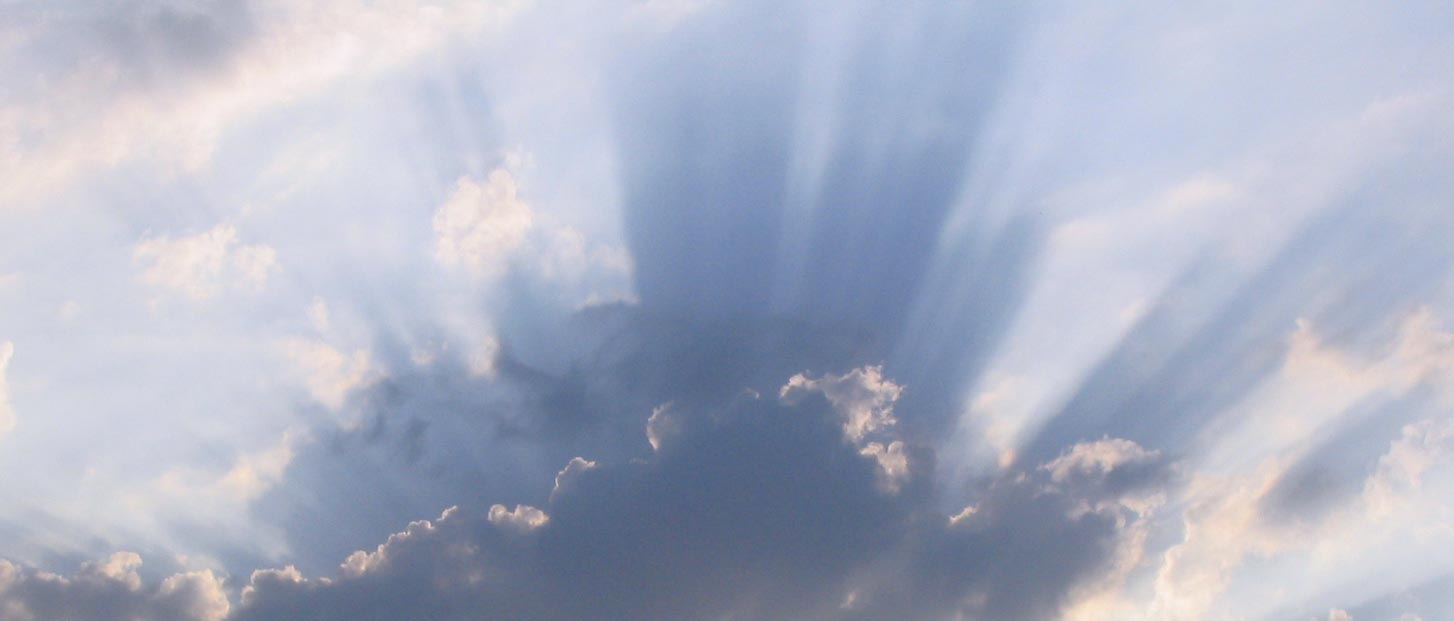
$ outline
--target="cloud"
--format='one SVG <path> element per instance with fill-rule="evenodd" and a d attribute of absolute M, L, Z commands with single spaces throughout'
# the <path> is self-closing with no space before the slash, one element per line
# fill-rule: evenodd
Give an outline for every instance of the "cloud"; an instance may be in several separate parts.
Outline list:
<path fill-rule="evenodd" d="M 258 451 L 239 455 L 226 471 L 221 473 L 202 473 L 185 469 L 168 470 L 157 482 L 160 491 L 181 500 L 195 501 L 204 498 L 212 498 L 210 505 L 232 505 L 234 510 L 241 510 L 281 479 L 295 455 L 298 446 L 308 442 L 307 434 L 291 431 L 285 433 L 277 443 Z"/>
<path fill-rule="evenodd" d="M 823 394 L 843 416 L 843 429 L 845 436 L 855 442 L 862 442 L 867 436 L 886 430 L 898 422 L 893 415 L 893 406 L 903 391 L 902 387 L 884 378 L 881 366 L 871 366 L 853 370 L 841 376 L 829 374 L 817 379 L 812 379 L 803 374 L 794 375 L 779 391 L 780 398 L 789 403 L 795 403 L 801 400 L 806 393 L 815 391 Z"/>
<path fill-rule="evenodd" d="M 205 301 L 227 290 L 257 291 L 263 289 L 271 275 L 279 269 L 275 250 L 264 244 L 238 244 L 235 226 L 220 223 L 212 229 L 194 235 L 176 238 L 163 236 L 146 239 L 137 244 L 132 252 L 134 260 L 143 265 L 142 281 L 150 286 L 177 294 L 198 302 Z"/>
<path fill-rule="evenodd" d="M 547 619 L 580 617 L 657 619 L 712 616 L 732 610 L 793 610 L 827 596 L 835 576 L 842 576 L 845 558 L 868 558 L 864 545 L 891 534 L 899 510 L 875 486 L 874 464 L 844 440 L 838 415 L 824 402 L 784 409 L 767 400 L 753 399 L 711 416 L 686 416 L 681 430 L 650 461 L 603 464 L 576 458 L 562 471 L 546 508 L 493 506 L 485 516 L 455 509 L 434 522 L 416 523 L 372 554 L 367 571 L 346 574 L 332 582 L 271 580 L 269 573 L 256 576 L 238 619 L 264 618 L 284 614 L 385 618 L 423 614 L 437 619 L 467 618 L 482 610 Z"/>
<path fill-rule="evenodd" d="M 7 73 L 28 96 L 0 113 L 0 158 L 11 163 L 0 178 L 6 205 L 29 205 L 64 188 L 67 181 L 95 171 L 139 161 L 155 164 L 164 171 L 195 171 L 207 168 L 217 147 L 237 127 L 262 112 L 319 97 L 337 85 L 372 79 L 461 37 L 486 34 L 508 21 L 523 3 L 442 2 L 434 6 L 304 3 L 263 0 L 243 3 L 217 2 L 174 7 L 162 2 L 114 7 L 100 5 L 55 11 L 15 6 L 6 15 L 15 19 L 13 52 L 26 62 Z M 34 134 L 46 135 L 46 141 L 28 140 Z"/>
<path fill-rule="evenodd" d="M 341 410 L 352 391 L 373 381 L 379 376 L 368 350 L 356 349 L 348 354 L 323 341 L 301 338 L 292 338 L 281 341 L 281 350 L 301 373 L 309 394 L 318 402 L 335 411 Z"/>
<path fill-rule="evenodd" d="M 802 401 L 807 394 L 816 392 L 824 396 L 842 418 L 842 427 L 845 438 L 861 447 L 860 454 L 873 459 L 879 466 L 881 488 L 895 494 L 909 475 L 909 462 L 903 440 L 892 439 L 886 443 L 867 441 L 870 436 L 881 437 L 898 422 L 893 415 L 893 408 L 903 391 L 902 387 L 883 377 L 882 366 L 867 366 L 839 375 L 827 374 L 817 379 L 810 379 L 804 374 L 793 375 L 778 391 L 779 397 L 785 403 L 796 404 Z M 649 419 L 648 434 L 654 431 Z"/>
<path fill-rule="evenodd" d="M 62 576 L 0 560 L 0 616 L 12 621 L 44 621 L 54 619 L 85 621 L 145 620 L 150 621 L 223 621 L 231 609 L 221 579 L 208 570 L 176 574 L 150 585 L 145 584 L 137 571 L 143 562 L 136 553 L 118 552 L 101 561 L 83 563 L 76 575 Z"/>
<path fill-rule="evenodd" d="M 452 507 L 437 519 L 416 521 L 371 552 L 354 552 L 331 577 L 307 578 L 293 568 L 254 572 L 234 617 L 240 621 L 292 615 L 319 619 L 472 618 L 485 613 L 541 619 L 804 618 L 841 619 L 936 619 L 956 615 L 1049 620 L 1114 557 L 1142 513 L 1117 500 L 1131 492 L 1108 483 L 1139 467 L 1166 461 L 1132 443 L 1114 439 L 1069 449 L 1063 462 L 998 480 L 954 520 L 934 509 L 926 476 L 931 454 L 900 441 L 860 445 L 850 421 L 861 407 L 884 409 L 901 388 L 872 366 L 811 380 L 801 373 L 784 384 L 792 399 L 772 400 L 749 393 L 705 412 L 676 405 L 656 408 L 647 425 L 656 441 L 649 456 L 607 463 L 576 457 L 561 470 L 545 506 L 495 504 L 483 513 Z M 1076 485 L 1049 475 L 1073 462 L 1090 485 Z"/>
<path fill-rule="evenodd" d="M 16 418 L 12 403 L 7 375 L 8 368 L 14 353 L 14 343 L 4 340 L 0 345 L 0 437 L 13 429 L 16 423 Z"/>
<path fill-rule="evenodd" d="M 0 71 L 14 87 L 0 104 L 2 230 L 27 232 L 0 250 L 20 332 L 70 340 L 25 355 L 25 450 L 1 452 L 15 506 L 0 511 L 0 543 L 46 569 L 147 536 L 232 572 L 237 618 L 462 618 L 1143 619 L 1324 618 L 1331 605 L 1367 620 L 1362 604 L 1448 573 L 1449 475 L 1450 336 L 1436 319 L 1449 302 L 1448 69 L 1447 17 L 1426 3 L 1395 12 L 1356 6 L 1173 8 L 1128 13 L 1054 3 L 1010 7 L 964 3 L 891 10 L 878 3 L 684 2 L 612 5 L 256 2 L 176 5 L 141 2 L 51 11 L 21 7 L 0 28 Z M 127 307 L 135 293 L 95 258 L 127 253 L 152 292 L 202 301 L 268 288 L 239 308 L 166 317 Z M 223 196 L 240 210 L 203 234 L 135 239 L 199 212 L 197 196 Z M 105 488 L 132 504 L 102 503 L 64 490 Z M 128 439 L 69 431 L 105 419 Z M 118 577 L 117 598 L 163 589 Z M 54 310 L 73 298 L 84 311 L 60 325 Z M 231 378 L 225 392 L 192 378 Z M 150 528 L 106 529 L 116 519 Z"/>
<path fill-rule="evenodd" d="M 1216 448 L 1207 449 L 1191 467 L 1188 486 L 1177 494 L 1183 536 L 1164 551 L 1154 582 L 1154 597 L 1140 609 L 1150 618 L 1202 619 L 1279 610 L 1269 597 L 1296 611 L 1336 602 L 1349 609 L 1396 586 L 1429 580 L 1443 571 L 1405 546 L 1452 540 L 1454 532 L 1419 525 L 1439 522 L 1454 509 L 1448 502 L 1451 437 L 1447 409 L 1448 338 L 1427 308 L 1416 308 L 1390 322 L 1381 339 L 1357 344 L 1331 342 L 1310 321 L 1299 321 L 1291 331 L 1279 371 L 1222 416 Z M 1282 575 L 1276 589 L 1261 582 Z M 1390 538 L 1370 533 L 1401 533 Z M 1256 608 L 1245 602 L 1268 601 Z M 1344 584 L 1335 590 L 1320 585 Z"/>
<path fill-rule="evenodd" d="M 505 271 L 512 253 L 521 246 L 534 223 L 534 215 L 530 207 L 518 197 L 515 178 L 507 169 L 496 169 L 482 183 L 466 177 L 458 179 L 455 191 L 435 213 L 433 223 L 436 239 L 436 257 L 445 266 L 465 269 L 476 275 L 497 275 Z"/>
<path fill-rule="evenodd" d="M 1454 460 L 1454 420 L 1440 420 L 1426 419 L 1404 426 L 1399 437 L 1391 443 L 1387 452 L 1379 458 L 1375 472 L 1368 478 L 1363 491 L 1364 499 L 1373 515 L 1386 517 L 1396 513 L 1402 503 L 1424 500 L 1424 480 L 1434 468 L 1447 468 Z"/>
<path fill-rule="evenodd" d="M 522 533 L 527 533 L 543 526 L 549 521 L 549 516 L 539 509 L 525 505 L 518 505 L 512 510 L 508 510 L 502 505 L 496 504 L 491 507 L 487 518 L 489 522 L 503 528 L 512 528 Z"/>

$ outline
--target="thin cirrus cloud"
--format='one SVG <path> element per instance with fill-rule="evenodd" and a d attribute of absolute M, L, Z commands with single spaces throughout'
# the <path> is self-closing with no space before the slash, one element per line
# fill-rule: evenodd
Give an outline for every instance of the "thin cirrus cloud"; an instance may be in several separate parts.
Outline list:
<path fill-rule="evenodd" d="M 1454 445 L 1448 386 L 1454 369 L 1454 210 L 1449 209 L 1454 14 L 1437 2 L 1385 7 L 1338 2 L 1123 8 L 1042 1 L 1012 6 L 676 2 L 284 3 L 8 4 L 1 16 L 0 177 L 0 473 L 0 619 L 953 619 L 1437 619 L 1450 615 Z"/>

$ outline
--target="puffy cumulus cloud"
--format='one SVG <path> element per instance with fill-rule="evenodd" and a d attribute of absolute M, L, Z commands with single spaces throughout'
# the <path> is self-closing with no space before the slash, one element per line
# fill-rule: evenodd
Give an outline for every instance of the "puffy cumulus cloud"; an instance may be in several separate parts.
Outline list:
<path fill-rule="evenodd" d="M 584 473 L 597 468 L 599 464 L 595 461 L 589 460 L 579 457 L 574 457 L 556 474 L 551 493 L 552 498 L 559 494 L 569 490 Z"/>
<path fill-rule="evenodd" d="M 882 366 L 865 366 L 841 375 L 826 374 L 819 379 L 811 379 L 802 373 L 793 376 L 779 390 L 779 397 L 784 403 L 795 404 L 801 401 L 810 393 L 821 393 L 841 417 L 845 438 L 861 447 L 860 454 L 874 460 L 879 466 L 881 487 L 890 492 L 897 492 L 900 486 L 909 476 L 909 462 L 903 441 L 891 438 L 886 442 L 867 441 L 867 437 L 888 435 L 897 421 L 893 414 L 893 407 L 903 391 L 901 386 L 883 377 Z M 653 417 L 648 423 L 648 435 L 652 434 L 653 428 L 651 424 L 661 412 L 654 412 Z"/>
<path fill-rule="evenodd" d="M 482 183 L 467 177 L 460 178 L 454 191 L 434 215 L 433 225 L 436 236 L 436 256 L 443 265 L 466 269 L 475 274 L 492 275 L 504 272 L 511 255 L 524 241 L 534 222 L 535 216 L 530 207 L 518 197 L 515 176 L 506 169 L 497 169 Z"/>
<path fill-rule="evenodd" d="M 496 504 L 491 507 L 488 516 L 488 521 L 501 527 L 513 528 L 523 533 L 540 527 L 549 521 L 549 516 L 539 509 L 525 505 L 518 505 L 512 510 L 508 510 L 502 505 Z"/>
<path fill-rule="evenodd" d="M 181 295 L 195 301 L 205 301 L 226 290 L 259 290 L 265 286 L 270 276 L 279 269 L 275 249 L 263 244 L 238 244 L 236 227 L 228 224 L 220 224 L 212 229 L 194 235 L 175 238 L 160 236 L 143 240 L 133 249 L 133 257 L 142 267 L 141 279 L 147 285 Z"/>
<path fill-rule="evenodd" d="M 145 584 L 137 571 L 143 562 L 139 555 L 129 552 L 118 552 L 103 560 L 84 563 L 75 575 L 63 576 L 0 560 L 0 616 L 9 621 L 43 621 L 63 619 L 73 621 L 221 621 L 228 616 L 230 605 L 221 579 L 208 570 L 174 574 L 154 584 Z"/>
<path fill-rule="evenodd" d="M 631 295 L 621 284 L 633 269 L 630 256 L 621 248 L 593 241 L 577 229 L 540 215 L 521 197 L 517 173 L 508 166 L 495 169 L 482 181 L 468 176 L 459 178 L 452 193 L 435 212 L 432 220 L 435 259 L 446 268 L 462 271 L 478 278 L 495 278 L 512 272 L 522 279 L 542 282 L 550 286 L 579 289 L 582 299 L 574 302 L 578 306 L 630 299 Z"/>
<path fill-rule="evenodd" d="M 842 415 L 844 434 L 854 442 L 861 442 L 869 435 L 889 428 L 897 422 L 893 415 L 893 406 L 903 392 L 902 387 L 884 378 L 881 366 L 867 366 L 839 376 L 828 374 L 816 379 L 800 374 L 793 376 L 779 391 L 779 397 L 789 403 L 794 403 L 802 399 L 807 392 L 817 391 L 822 393 Z"/>
<path fill-rule="evenodd" d="M 16 425 L 15 414 L 11 402 L 9 385 L 7 377 L 8 368 L 15 351 L 14 344 L 9 341 L 2 341 L 0 345 L 0 437 L 10 431 Z"/>
<path fill-rule="evenodd" d="M 932 452 L 897 441 L 860 445 L 844 425 L 846 407 L 862 404 L 862 395 L 834 383 L 844 378 L 891 393 L 899 387 L 871 367 L 829 376 L 831 390 L 801 388 L 793 399 L 764 399 L 751 392 L 707 412 L 677 404 L 656 408 L 651 417 L 653 449 L 647 457 L 608 462 L 575 457 L 559 472 L 547 505 L 493 505 L 484 513 L 453 507 L 436 520 L 416 521 L 372 551 L 350 554 L 335 575 L 309 579 L 293 568 L 254 572 L 234 619 L 469 619 L 482 617 L 553 619 L 805 618 L 828 619 L 1055 618 L 1078 590 L 1099 582 L 1096 572 L 1119 567 L 1117 557 L 1140 514 L 1115 501 L 1121 491 L 1109 484 L 1076 486 L 1052 478 L 1050 465 L 997 479 L 976 495 L 976 504 L 952 518 L 938 510 L 930 477 Z M 1103 442 L 1131 458 L 1098 460 L 1081 474 L 1086 481 L 1111 480 L 1159 458 L 1133 444 L 1108 439 Z M 1106 453 L 1102 445 L 1069 449 L 1074 456 Z"/>
<path fill-rule="evenodd" d="M 881 486 L 886 490 L 892 493 L 898 491 L 902 483 L 909 478 L 909 458 L 905 451 L 905 443 L 899 439 L 886 444 L 876 442 L 869 442 L 861 449 L 860 454 L 871 458 L 877 463 L 881 476 Z"/>
<path fill-rule="evenodd" d="M 377 379 L 380 374 L 366 349 L 356 349 L 351 352 L 345 352 L 324 341 L 304 338 L 291 338 L 281 341 L 280 346 L 283 353 L 301 373 L 308 392 L 316 401 L 335 411 L 342 409 L 350 393 L 359 387 Z"/>

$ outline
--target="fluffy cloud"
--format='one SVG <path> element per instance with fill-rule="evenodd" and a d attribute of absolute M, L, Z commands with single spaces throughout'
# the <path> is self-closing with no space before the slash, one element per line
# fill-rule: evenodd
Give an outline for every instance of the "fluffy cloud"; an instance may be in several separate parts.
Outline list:
<path fill-rule="evenodd" d="M 144 584 L 137 571 L 142 562 L 140 556 L 130 552 L 119 552 L 101 561 L 84 563 L 74 576 L 61 576 L 0 560 L 0 615 L 9 621 L 43 621 L 57 619 L 72 621 L 220 621 L 227 617 L 230 606 L 221 580 L 209 570 L 175 574 L 151 585 Z"/>
<path fill-rule="evenodd" d="M 303 338 L 285 339 L 281 344 L 282 351 L 301 373 L 309 393 L 315 400 L 336 411 L 341 409 L 351 391 L 372 381 L 379 376 L 368 351 L 359 348 L 349 353 L 340 350 L 326 342 Z"/>
<path fill-rule="evenodd" d="M 220 224 L 210 230 L 190 236 L 174 238 L 164 236 L 145 239 L 134 247 L 133 257 L 144 268 L 140 279 L 148 285 L 184 296 L 195 301 L 204 301 L 226 290 L 235 289 L 256 291 L 264 287 L 272 273 L 278 270 L 275 249 L 263 244 L 238 244 L 235 226 Z"/>
<path fill-rule="evenodd" d="M 521 198 L 517 175 L 508 166 L 491 171 L 483 181 L 467 176 L 459 178 L 452 193 L 433 214 L 434 252 L 436 260 L 447 268 L 462 271 L 478 278 L 492 279 L 515 270 L 534 280 L 558 287 L 580 289 L 576 306 L 631 298 L 617 283 L 631 272 L 631 260 L 621 248 L 590 241 L 581 231 L 541 216 Z"/>
<path fill-rule="evenodd" d="M 435 213 L 433 223 L 436 239 L 436 257 L 445 266 L 462 268 L 478 275 L 494 275 L 504 272 L 512 254 L 524 241 L 534 222 L 534 213 L 528 205 L 518 197 L 516 181 L 512 173 L 504 169 L 497 169 L 482 183 L 467 177 L 460 178 L 453 193 Z"/>
<path fill-rule="evenodd" d="M 909 462 L 903 441 L 891 438 L 886 442 L 867 441 L 869 437 L 885 436 L 897 422 L 893 414 L 893 406 L 904 390 L 901 386 L 884 378 L 881 366 L 865 366 L 841 375 L 827 374 L 820 378 L 812 379 L 801 373 L 793 376 L 778 391 L 780 400 L 789 404 L 798 404 L 810 393 L 819 393 L 825 397 L 842 419 L 842 427 L 845 438 L 861 447 L 860 454 L 873 460 L 879 465 L 881 487 L 890 492 L 897 492 L 903 482 L 909 478 Z M 648 434 L 653 430 L 649 423 Z"/>
<path fill-rule="evenodd" d="M 886 430 L 897 422 L 893 415 L 893 406 L 903 392 L 902 387 L 884 378 L 881 366 L 871 366 L 853 370 L 841 376 L 829 374 L 817 379 L 808 378 L 804 373 L 793 376 L 779 391 L 780 398 L 789 403 L 795 403 L 801 400 L 805 394 L 815 391 L 822 393 L 842 415 L 844 434 L 854 442 L 861 442 L 871 434 Z"/>

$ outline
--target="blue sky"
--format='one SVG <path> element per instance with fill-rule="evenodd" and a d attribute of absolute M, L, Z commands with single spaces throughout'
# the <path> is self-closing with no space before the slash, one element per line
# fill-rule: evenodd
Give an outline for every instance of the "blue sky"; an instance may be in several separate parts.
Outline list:
<path fill-rule="evenodd" d="M 0 620 L 244 620 L 259 619 L 875 619 L 1436 621 L 1454 614 L 1454 391 L 1454 9 L 1440 2 L 925 3 L 650 0 L 595 2 L 136 2 L 0 2 Z"/>

